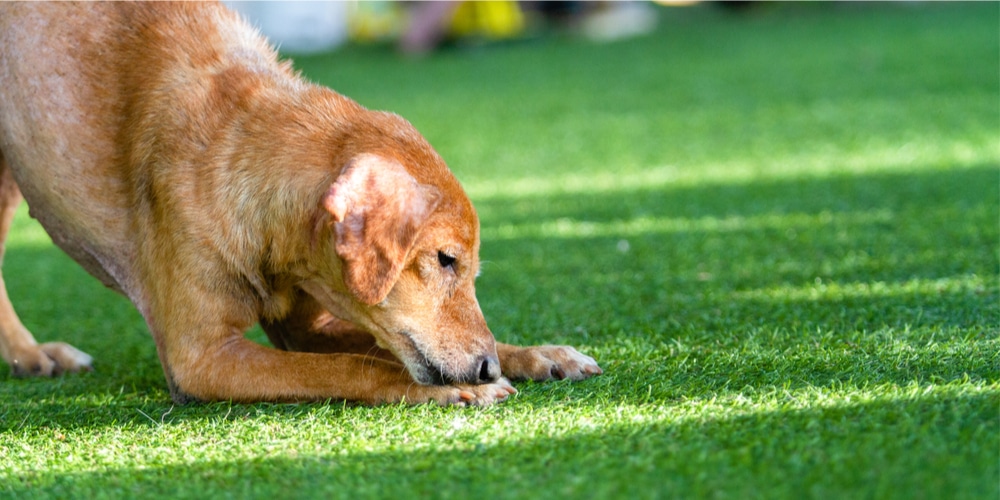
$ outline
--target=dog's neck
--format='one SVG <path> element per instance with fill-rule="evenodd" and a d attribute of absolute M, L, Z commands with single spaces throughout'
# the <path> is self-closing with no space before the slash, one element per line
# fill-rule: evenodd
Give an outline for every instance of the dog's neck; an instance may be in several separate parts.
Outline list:
<path fill-rule="evenodd" d="M 311 253 L 325 250 L 325 242 L 316 242 L 328 232 L 324 224 L 328 216 L 321 208 L 321 197 L 334 181 L 351 150 L 349 135 L 345 132 L 352 117 L 365 111 L 351 101 L 321 87 L 303 86 L 299 91 L 286 94 L 262 95 L 232 127 L 233 140 L 218 152 L 229 157 L 218 164 L 227 170 L 228 184 L 218 186 L 216 199 L 210 202 L 218 206 L 216 213 L 227 213 L 229 227 L 219 245 L 236 251 L 224 251 L 219 254 L 243 256 L 244 261 L 227 263 L 246 277 L 262 300 L 266 316 L 280 316 L 283 309 L 281 295 L 298 280 L 316 271 L 308 268 Z M 306 100 L 304 93 L 314 94 Z"/>

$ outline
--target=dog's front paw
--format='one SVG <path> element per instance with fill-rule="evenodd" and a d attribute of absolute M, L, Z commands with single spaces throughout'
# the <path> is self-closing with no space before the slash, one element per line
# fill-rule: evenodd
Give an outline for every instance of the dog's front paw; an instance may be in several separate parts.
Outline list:
<path fill-rule="evenodd" d="M 13 356 L 11 367 L 13 375 L 17 377 L 28 377 L 37 376 L 48 377 L 70 372 L 88 371 L 92 370 L 92 357 L 68 344 L 60 342 L 52 342 L 32 346 Z"/>
<path fill-rule="evenodd" d="M 86 353 L 76 348 L 69 344 L 61 342 L 50 342 L 39 345 L 39 348 L 51 359 L 55 362 L 55 367 L 53 371 L 53 375 L 58 375 L 64 373 L 72 373 L 84 371 L 93 371 L 92 364 L 93 358 Z"/>
<path fill-rule="evenodd" d="M 477 385 L 461 385 L 455 386 L 459 391 L 459 396 L 460 400 L 457 402 L 450 402 L 447 404 L 457 404 L 463 406 L 486 406 L 504 401 L 510 396 L 518 392 L 510 383 L 508 379 L 502 377 L 495 382 L 487 384 Z"/>
<path fill-rule="evenodd" d="M 414 385 L 409 387 L 405 396 L 406 402 L 417 404 L 429 402 L 435 402 L 442 406 L 486 406 L 505 401 L 509 396 L 518 393 L 506 378 L 502 377 L 494 383 L 475 385 L 431 386 Z"/>
<path fill-rule="evenodd" d="M 578 352 L 574 347 L 545 345 L 529 347 L 513 347 L 506 349 L 501 357 L 501 369 L 504 375 L 514 380 L 528 379 L 539 381 L 558 379 L 582 380 L 604 372 L 593 358 Z"/>

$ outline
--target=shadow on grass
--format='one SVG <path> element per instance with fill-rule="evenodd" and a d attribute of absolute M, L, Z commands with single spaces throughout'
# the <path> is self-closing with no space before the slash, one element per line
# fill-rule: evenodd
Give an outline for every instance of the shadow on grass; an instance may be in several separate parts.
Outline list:
<path fill-rule="evenodd" d="M 924 171 L 908 174 L 855 175 L 730 185 L 645 189 L 583 194 L 485 200 L 479 203 L 487 236 L 483 243 L 484 272 L 478 284 L 481 304 L 497 330 L 531 331 L 541 329 L 571 331 L 603 329 L 602 336 L 636 322 L 661 332 L 683 328 L 717 333 L 761 325 L 803 329 L 821 326 L 872 331 L 884 327 L 986 328 L 985 319 L 1000 314 L 996 276 L 999 271 L 996 251 L 1000 198 L 995 189 L 1000 173 L 996 165 L 981 165 L 952 171 Z M 629 225 L 638 218 L 652 220 L 650 229 Z M 513 226 L 491 232 L 490 224 Z M 569 228 L 559 235 L 560 220 Z"/>
<path fill-rule="evenodd" d="M 536 197 L 491 198 L 477 202 L 487 235 L 483 245 L 484 261 L 512 261 L 533 273 L 572 274 L 575 282 L 598 285 L 607 282 L 607 273 L 629 271 L 674 284 L 683 279 L 714 279 L 721 287 L 751 289 L 807 282 L 819 277 L 845 281 L 902 281 L 918 278 L 934 279 L 972 272 L 990 276 L 999 272 L 996 251 L 1000 199 L 995 189 L 1000 175 L 997 165 L 981 165 L 956 170 L 841 176 L 676 188 L 668 186 L 601 193 L 555 194 Z M 519 272 L 519 268 L 503 268 L 502 272 Z M 633 224 L 637 219 L 647 221 L 647 226 Z M 566 253 L 567 244 L 576 251 Z"/>
<path fill-rule="evenodd" d="M 514 238 L 484 239 L 479 296 L 492 325 L 513 330 L 566 329 L 634 320 L 672 324 L 700 324 L 707 330 L 731 329 L 736 323 L 796 326 L 831 325 L 872 330 L 885 325 L 983 326 L 983 318 L 997 315 L 997 222 L 1000 199 L 994 189 L 1000 173 L 996 167 L 985 165 L 951 172 L 924 172 L 686 188 L 670 188 L 519 199 L 490 199 L 480 204 L 485 224 L 514 224 Z M 615 234 L 614 225 L 626 226 L 637 217 L 679 219 L 675 227 Z M 563 220 L 582 228 L 578 234 L 547 234 L 546 224 Z M 824 284 L 855 289 L 812 294 Z M 587 234 L 588 223 L 600 224 L 601 235 Z M 563 316 L 553 324 L 539 324 L 538 318 Z M 754 215 L 763 218 L 768 224 L 742 223 Z M 869 285 L 883 285 L 884 293 Z"/>
<path fill-rule="evenodd" d="M 569 497 L 610 498 L 677 496 L 790 497 L 809 492 L 810 496 L 901 498 L 992 498 L 997 496 L 998 470 L 996 462 L 980 458 L 992 454 L 998 432 L 995 394 L 937 394 L 769 412 L 744 411 L 722 417 L 708 412 L 693 415 L 661 415 L 649 422 L 611 425 L 559 438 L 507 436 L 500 444 L 476 444 L 476 440 L 442 439 L 430 448 L 374 452 L 329 450 L 299 455 L 294 450 L 324 443 L 287 443 L 278 456 L 132 468 L 126 466 L 83 472 L 26 472 L 5 477 L 3 489 L 16 496 L 29 493 L 32 497 L 91 497 L 140 493 L 144 496 L 199 497 L 212 490 L 236 497 L 255 498 L 278 495 L 282 498 L 379 496 L 451 498 L 484 495 L 503 498 Z M 339 425 L 336 412 L 320 425 Z M 521 484 L 521 477 L 541 479 Z"/>

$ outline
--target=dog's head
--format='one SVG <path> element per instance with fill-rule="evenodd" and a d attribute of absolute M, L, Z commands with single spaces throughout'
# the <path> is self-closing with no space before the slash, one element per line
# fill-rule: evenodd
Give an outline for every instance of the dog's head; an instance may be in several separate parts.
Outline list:
<path fill-rule="evenodd" d="M 391 147 L 353 154 L 320 201 L 330 252 L 335 253 L 340 276 L 331 276 L 317 299 L 335 313 L 369 330 L 380 346 L 389 350 L 401 360 L 418 383 L 491 383 L 501 375 L 493 336 L 488 328 L 475 295 L 474 281 L 479 270 L 479 220 L 468 197 L 438 155 L 417 135 L 417 139 L 397 142 Z"/>

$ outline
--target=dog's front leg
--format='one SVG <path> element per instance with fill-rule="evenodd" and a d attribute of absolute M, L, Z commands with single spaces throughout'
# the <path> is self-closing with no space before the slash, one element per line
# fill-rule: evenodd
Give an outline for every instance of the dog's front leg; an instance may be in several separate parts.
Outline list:
<path fill-rule="evenodd" d="M 234 319 L 231 311 L 238 310 L 238 304 L 214 304 L 203 302 L 193 309 L 178 304 L 166 309 L 176 313 L 163 321 L 151 321 L 173 398 L 178 404 L 190 401 L 281 402 L 343 400 L 374 404 L 404 402 L 412 404 L 435 402 L 442 405 L 486 405 L 501 401 L 516 391 L 503 379 L 494 384 L 437 386 L 417 384 L 401 363 L 350 353 L 325 354 L 283 351 L 262 346 L 244 338 L 243 333 L 252 322 Z M 190 303 L 190 296 L 177 301 Z"/>
<path fill-rule="evenodd" d="M 513 380 L 521 380 L 528 379 L 539 381 L 554 379 L 582 380 L 604 372 L 592 357 L 582 354 L 572 347 L 550 345 L 522 347 L 497 342 L 497 350 L 503 375 Z"/>
<path fill-rule="evenodd" d="M 242 338 L 235 338 L 209 353 L 202 353 L 191 360 L 195 362 L 182 367 L 172 366 L 173 398 L 181 404 L 192 400 L 212 401 L 256 402 L 260 401 L 285 402 L 335 400 L 355 401 L 370 404 L 405 402 L 412 404 L 435 402 L 442 405 L 486 405 L 503 400 L 514 391 L 501 383 L 476 386 L 427 386 L 417 384 L 401 364 L 355 354 L 325 354 L 286 352 L 264 347 Z"/>

